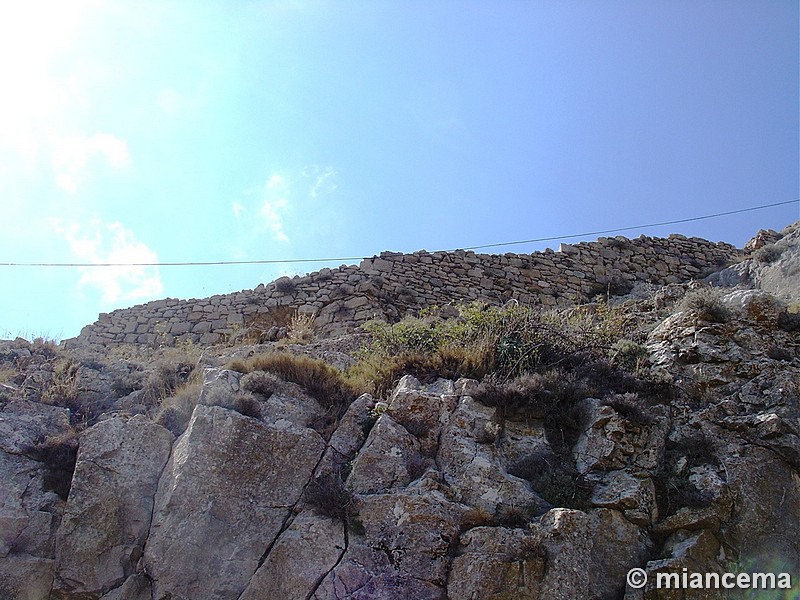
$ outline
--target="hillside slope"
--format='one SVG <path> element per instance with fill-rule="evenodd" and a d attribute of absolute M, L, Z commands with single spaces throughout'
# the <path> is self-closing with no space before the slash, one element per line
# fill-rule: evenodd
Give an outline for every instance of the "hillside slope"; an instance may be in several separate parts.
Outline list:
<path fill-rule="evenodd" d="M 661 284 L 638 281 L 621 296 L 605 292 L 586 304 L 545 307 L 452 304 L 397 323 L 366 326 L 367 333 L 314 340 L 314 322 L 299 320 L 281 342 L 208 346 L 185 342 L 162 346 L 69 344 L 62 348 L 43 341 L 0 341 L 0 597 L 6 599 L 103 600 L 393 599 L 732 598 L 726 590 L 656 590 L 657 573 L 775 573 L 778 599 L 800 593 L 800 299 L 797 285 L 800 231 L 795 225 L 772 237 L 751 256 L 700 281 Z M 633 568 L 643 569 L 650 581 L 640 590 L 627 585 L 626 574 Z"/>

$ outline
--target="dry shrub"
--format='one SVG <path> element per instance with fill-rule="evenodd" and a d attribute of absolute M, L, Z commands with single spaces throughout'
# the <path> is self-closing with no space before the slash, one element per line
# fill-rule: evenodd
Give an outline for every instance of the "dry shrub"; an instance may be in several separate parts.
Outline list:
<path fill-rule="evenodd" d="M 553 506 L 571 508 L 584 511 L 592 508 L 591 499 L 594 484 L 580 474 L 576 470 L 564 457 L 544 450 L 540 450 L 532 453 L 508 467 L 509 474 L 522 478 L 530 482 L 532 487 L 542 498 Z"/>
<path fill-rule="evenodd" d="M 765 264 L 770 264 L 778 260 L 782 255 L 784 248 L 777 246 L 774 244 L 768 244 L 756 250 L 753 256 L 758 262 Z"/>
<path fill-rule="evenodd" d="M 38 461 L 43 463 L 45 471 L 43 477 L 44 489 L 56 493 L 61 499 L 66 500 L 69 494 L 76 463 L 78 448 L 78 439 L 74 430 L 59 435 L 48 437 L 27 450 L 25 454 Z"/>
<path fill-rule="evenodd" d="M 300 355 L 295 355 L 283 352 L 275 352 L 253 356 L 246 360 L 234 360 L 225 367 L 246 374 L 259 371 L 275 374 L 283 380 L 300 385 L 325 408 L 331 408 L 341 415 L 357 395 L 356 391 L 345 379 L 341 372 L 323 361 Z"/>
<path fill-rule="evenodd" d="M 608 396 L 603 400 L 603 404 L 611 407 L 627 421 L 632 424 L 640 426 L 651 425 L 656 422 L 656 418 L 647 412 L 643 402 L 636 393 L 626 393 L 624 394 L 612 394 Z"/>
<path fill-rule="evenodd" d="M 294 292 L 296 288 L 296 284 L 290 277 L 285 276 L 276 280 L 274 284 L 276 290 L 282 294 L 290 294 Z"/>
<path fill-rule="evenodd" d="M 715 499 L 710 492 L 698 489 L 689 479 L 692 468 L 702 465 L 718 465 L 720 461 L 717 457 L 714 442 L 703 433 L 699 431 L 677 440 L 667 440 L 662 468 L 654 479 L 656 498 L 660 514 L 665 516 L 675 514 L 681 507 L 706 507 Z"/>
<path fill-rule="evenodd" d="M 240 385 L 243 390 L 260 395 L 265 399 L 269 398 L 280 388 L 280 380 L 272 374 L 262 371 L 255 371 L 243 375 L 240 381 Z"/>
<path fill-rule="evenodd" d="M 289 343 L 306 343 L 312 341 L 314 337 L 314 316 L 310 314 L 305 314 L 296 312 L 291 318 L 287 327 L 287 337 L 284 339 Z"/>
<path fill-rule="evenodd" d="M 492 380 L 484 381 L 473 394 L 474 399 L 485 405 L 497 407 L 501 423 L 505 420 L 542 419 L 548 442 L 557 453 L 566 457 L 580 434 L 582 415 L 578 402 L 589 395 L 583 385 L 573 374 L 556 369 L 540 373 L 527 374 L 505 383 L 498 383 Z"/>
<path fill-rule="evenodd" d="M 261 419 L 261 402 L 250 393 L 233 392 L 216 387 L 211 388 L 206 388 L 203 400 L 203 403 L 208 406 L 217 406 L 238 412 L 240 414 L 257 419 Z"/>
<path fill-rule="evenodd" d="M 352 516 L 353 508 L 353 494 L 346 488 L 343 474 L 339 471 L 323 474 L 313 479 L 306 487 L 304 493 L 304 500 L 315 512 L 334 519 L 345 521 Z"/>
<path fill-rule="evenodd" d="M 706 321 L 717 323 L 725 323 L 729 321 L 731 317 L 730 311 L 724 304 L 721 299 L 722 293 L 718 288 L 699 288 L 686 294 L 678 306 L 679 310 L 689 311 L 695 314 L 699 318 Z"/>
<path fill-rule="evenodd" d="M 164 399 L 156 418 L 156 422 L 170 431 L 173 435 L 178 436 L 186 430 L 193 411 L 198 402 L 202 388 L 202 385 L 198 382 L 191 382 L 179 387 L 172 395 Z"/>

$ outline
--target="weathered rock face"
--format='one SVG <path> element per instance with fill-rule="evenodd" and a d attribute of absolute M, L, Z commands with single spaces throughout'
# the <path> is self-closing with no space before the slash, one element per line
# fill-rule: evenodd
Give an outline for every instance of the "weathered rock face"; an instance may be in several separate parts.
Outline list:
<path fill-rule="evenodd" d="M 88 430 L 82 439 L 73 484 L 56 541 L 56 580 L 51 598 L 97 597 L 118 586 L 135 571 L 149 533 L 153 509 L 153 500 L 161 473 L 170 453 L 173 437 L 168 431 L 140 415 L 128 421 L 117 418 L 104 421 Z"/>
<path fill-rule="evenodd" d="M 470 599 L 513 600 L 723 597 L 715 590 L 704 595 L 654 589 L 657 573 L 706 572 L 787 572 L 800 585 L 800 339 L 782 304 L 762 289 L 739 285 L 718 295 L 727 317 L 713 320 L 692 309 L 663 312 L 695 284 L 652 289 L 648 298 L 659 320 L 647 335 L 647 369 L 674 385 L 675 395 L 650 397 L 634 411 L 621 395 L 576 398 L 576 434 L 556 440 L 544 414 L 510 415 L 498 410 L 472 380 L 422 382 L 405 375 L 386 399 L 362 394 L 329 429 L 324 400 L 266 373 L 243 374 L 213 365 L 188 403 L 188 426 L 177 437 L 147 417 L 117 408 L 81 433 L 73 474 L 75 435 L 68 410 L 22 398 L 40 398 L 39 379 L 54 373 L 53 365 L 20 348 L 0 349 L 0 356 L 32 362 L 25 383 L 2 384 L 0 398 L 0 598 L 46 600 L 254 600 L 263 598 L 331 600 Z M 81 394 L 100 407 L 107 403 L 110 379 L 84 359 L 74 373 Z M 760 262 L 750 283 L 770 280 L 760 269 L 779 268 L 790 278 L 795 231 L 763 237 L 761 248 L 787 246 L 772 263 Z M 633 567 L 646 570 L 651 584 L 637 591 L 626 585 L 626 574 Z M 399 271 L 397 257 L 367 265 L 383 274 Z M 566 247 L 565 257 L 580 256 L 582 249 Z"/>
<path fill-rule="evenodd" d="M 324 450 L 324 441 L 315 431 L 287 425 L 281 429 L 223 408 L 198 405 L 187 430 L 177 442 L 159 483 L 153 518 L 143 560 L 144 570 L 153 579 L 156 597 L 189 598 L 238 598 L 256 571 L 266 550 L 275 540 L 290 515 Z"/>
<path fill-rule="evenodd" d="M 772 232 L 761 232 L 744 248 L 755 250 L 754 256 L 710 276 L 709 280 L 719 285 L 753 287 L 763 290 L 784 301 L 796 304 L 800 302 L 800 226 L 796 223 L 780 233 Z"/>
<path fill-rule="evenodd" d="M 47 457 L 35 450 L 48 439 L 57 439 L 71 435 L 68 410 L 23 400 L 15 400 L 0 407 L 0 597 L 17 598 L 47 598 L 53 583 L 55 548 L 53 534 L 59 526 L 64 509 L 64 502 L 54 491 L 49 479 L 53 474 L 49 464 L 42 461 Z"/>

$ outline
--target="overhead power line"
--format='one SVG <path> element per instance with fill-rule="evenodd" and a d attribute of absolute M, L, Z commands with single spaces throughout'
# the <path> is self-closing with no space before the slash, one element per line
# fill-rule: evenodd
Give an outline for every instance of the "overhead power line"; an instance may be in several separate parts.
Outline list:
<path fill-rule="evenodd" d="M 88 263 L 66 262 L 0 262 L 0 267 L 160 267 L 219 266 L 248 265 L 316 263 L 359 261 L 371 257 L 358 256 L 350 257 L 279 259 L 251 260 L 217 261 L 154 262 L 128 263 Z M 552 236 L 515 241 L 494 243 L 464 247 L 463 250 L 474 250 L 578 238 L 593 236 L 599 236 L 608 234 L 704 220 L 792 204 L 800 203 L 800 199 L 792 200 L 699 216 L 655 223 L 564 235 Z"/>
<path fill-rule="evenodd" d="M 607 230 L 594 231 L 564 236 L 557 236 L 545 237 L 519 241 L 488 244 L 468 247 L 463 249 L 472 250 L 530 243 L 599 235 L 670 225 L 697 221 L 747 212 L 791 204 L 800 202 L 800 199 L 793 200 L 775 203 L 701 216 L 661 222 L 644 225 L 632 226 Z"/>

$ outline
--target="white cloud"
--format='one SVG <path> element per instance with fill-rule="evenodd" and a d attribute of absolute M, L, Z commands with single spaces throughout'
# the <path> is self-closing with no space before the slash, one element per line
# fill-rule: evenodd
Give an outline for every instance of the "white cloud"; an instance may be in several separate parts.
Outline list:
<path fill-rule="evenodd" d="M 113 305 L 123 302 L 132 302 L 155 298 L 163 294 L 163 286 L 157 266 L 137 266 L 143 263 L 157 263 L 158 259 L 156 252 L 137 239 L 134 233 L 118 222 L 105 224 L 97 220 L 93 220 L 84 227 L 76 223 L 64 224 L 59 220 L 52 220 L 51 224 L 55 231 L 68 243 L 70 250 L 76 261 L 94 264 L 103 264 L 110 263 L 124 265 L 109 267 L 86 267 L 81 269 L 79 288 L 94 288 L 100 292 L 102 304 Z"/>
<path fill-rule="evenodd" d="M 287 198 L 289 193 L 289 186 L 287 181 L 282 175 L 274 174 L 269 177 L 264 185 L 257 214 L 258 215 L 257 228 L 263 231 L 268 231 L 276 241 L 289 242 L 289 238 L 284 229 L 284 219 L 289 207 L 289 202 Z"/>
<path fill-rule="evenodd" d="M 274 174 L 268 179 L 265 188 L 269 190 L 285 189 L 287 186 L 285 178 L 282 175 Z"/>
<path fill-rule="evenodd" d="M 309 192 L 309 196 L 314 199 L 323 194 L 331 193 L 336 190 L 337 185 L 333 179 L 338 173 L 330 166 L 322 167 L 315 165 L 305 167 L 302 172 L 303 177 L 309 178 L 312 180 Z"/>
<path fill-rule="evenodd" d="M 235 219 L 238 220 L 241 214 L 247 210 L 244 205 L 237 201 L 232 202 L 232 209 Z"/>
<path fill-rule="evenodd" d="M 126 141 L 108 133 L 98 133 L 90 137 L 57 138 L 52 140 L 53 162 L 57 185 L 68 192 L 74 194 L 83 180 L 90 160 L 95 157 L 100 157 L 112 168 L 119 169 L 131 165 L 131 158 Z"/>
<path fill-rule="evenodd" d="M 261 220 L 262 227 L 271 232 L 275 240 L 288 243 L 289 239 L 284 230 L 283 225 L 283 214 L 288 206 L 288 201 L 284 198 L 280 197 L 278 198 L 265 200 L 261 206 L 258 213 Z"/>

